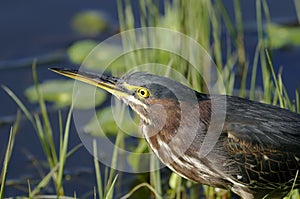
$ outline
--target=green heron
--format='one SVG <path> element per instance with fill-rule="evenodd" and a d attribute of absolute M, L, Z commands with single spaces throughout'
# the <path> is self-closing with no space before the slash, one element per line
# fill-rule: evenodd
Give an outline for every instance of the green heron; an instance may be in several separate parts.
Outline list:
<path fill-rule="evenodd" d="M 141 117 L 141 126 L 142 132 L 150 147 L 162 162 L 179 175 L 196 182 L 230 190 L 243 198 L 281 198 L 293 188 L 300 188 L 300 178 L 296 178 L 300 165 L 300 115 L 278 107 L 257 102 L 233 96 L 219 95 L 211 95 L 200 93 L 174 80 L 164 77 L 142 72 L 131 73 L 121 78 L 67 69 L 52 68 L 51 70 L 62 75 L 99 87 L 109 92 L 125 102 Z M 217 136 L 209 136 L 216 139 L 206 139 L 209 127 L 213 129 L 218 122 L 223 120 L 213 117 L 218 117 L 218 111 L 224 114 L 224 122 L 219 133 L 212 131 Z M 201 153 L 206 147 L 210 148 L 206 153 Z M 200 148 L 206 141 L 205 147 Z"/>

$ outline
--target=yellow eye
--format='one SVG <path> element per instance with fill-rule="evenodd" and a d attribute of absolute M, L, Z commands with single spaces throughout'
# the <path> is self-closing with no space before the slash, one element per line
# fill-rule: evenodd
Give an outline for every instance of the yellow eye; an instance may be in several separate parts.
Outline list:
<path fill-rule="evenodd" d="M 150 96 L 150 93 L 148 89 L 144 88 L 139 88 L 137 91 L 138 96 L 142 98 L 146 98 Z"/>

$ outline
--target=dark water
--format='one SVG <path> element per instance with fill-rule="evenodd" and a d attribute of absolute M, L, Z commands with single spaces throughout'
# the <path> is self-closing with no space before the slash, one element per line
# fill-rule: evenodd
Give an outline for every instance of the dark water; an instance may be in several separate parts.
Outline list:
<path fill-rule="evenodd" d="M 15 69 L 8 69 L 14 65 L 23 64 L 21 59 L 25 58 L 29 59 L 67 48 L 71 43 L 81 38 L 72 29 L 70 25 L 71 18 L 77 13 L 89 9 L 94 9 L 104 11 L 113 27 L 118 23 L 116 2 L 103 0 L 71 1 L 62 0 L 42 1 L 35 0 L 23 1 L 12 0 L 1 3 L 0 10 L 0 84 L 8 85 L 33 112 L 38 107 L 29 103 L 23 95 L 23 90 L 33 83 L 30 67 Z M 45 160 L 39 140 L 29 122 L 23 121 L 21 125 L 21 130 L 17 136 L 13 153 L 8 173 L 8 179 L 20 181 L 24 183 L 22 187 L 26 189 L 27 185 L 26 178 L 39 179 L 39 175 L 32 163 L 32 158 L 36 159 L 42 163 Z M 95 184 L 92 157 L 83 147 L 67 161 L 67 172 L 71 174 L 71 180 L 66 182 L 66 195 L 73 195 L 75 190 L 78 197 L 82 196 L 88 192 L 92 192 Z M 300 83 L 300 68 L 299 64 L 300 48 L 294 48 L 287 50 L 278 50 L 274 51 L 273 58 L 276 72 L 280 66 L 284 66 L 283 78 L 291 98 L 295 98 L 294 90 Z M 246 45 L 248 58 L 252 62 L 257 41 L 255 26 L 255 1 L 243 1 L 242 8 L 245 27 Z M 288 1 L 279 1 L 270 3 L 270 10 L 271 18 L 277 22 L 281 22 L 292 23 L 296 21 L 296 16 L 292 0 Z M 53 62 L 38 65 L 38 73 L 41 81 L 48 79 L 57 78 L 57 76 L 46 69 L 49 67 L 70 65 L 67 59 L 62 55 Z M 0 89 L 0 117 L 12 116 L 17 112 L 17 107 L 13 101 Z M 0 157 L 3 158 L 8 137 L 10 125 L 0 126 Z M 70 138 L 70 147 L 74 146 L 81 143 L 74 128 L 72 128 Z M 12 186 L 8 188 L 6 195 L 11 196 L 27 194 L 18 188 Z M 229 10 L 232 10 L 233 6 L 231 1 L 227 0 L 223 2 Z M 51 114 L 51 121 L 58 121 L 57 113 Z M 105 33 L 102 37 L 103 40 L 110 35 L 113 31 Z M 54 132 L 58 132 L 57 122 L 53 125 Z M 233 17 L 233 11 L 228 13 Z M 8 67 L 5 71 L 2 67 Z M 58 134 L 55 139 L 58 140 Z M 129 174 L 124 173 L 125 176 Z"/>
<path fill-rule="evenodd" d="M 112 26 L 117 25 L 117 11 L 116 2 L 112 1 L 97 1 L 91 0 L 78 2 L 54 0 L 55 1 L 44 1 L 33 0 L 29 1 L 14 1 L 2 2 L 0 8 L 0 25 L 1 29 L 0 38 L 0 67 L 14 67 L 17 65 L 23 66 L 24 61 L 30 63 L 33 58 L 67 48 L 73 42 L 81 38 L 81 36 L 74 32 L 70 23 L 73 16 L 79 12 L 92 9 L 103 11 L 108 18 Z M 27 182 L 27 178 L 30 178 L 32 186 L 41 178 L 33 164 L 34 159 L 38 160 L 40 167 L 44 167 L 46 160 L 40 142 L 31 125 L 28 121 L 22 121 L 19 134 L 17 135 L 8 173 L 8 182 L 18 184 L 18 186 L 7 186 L 6 196 L 27 195 L 24 191 L 28 190 Z M 95 184 L 93 165 L 93 158 L 82 146 L 67 162 L 66 173 L 71 179 L 65 181 L 66 190 L 66 195 L 72 196 L 76 192 L 79 197 L 86 194 L 91 197 Z M 14 91 L 31 111 L 37 111 L 37 106 L 29 103 L 23 95 L 23 91 L 29 86 L 33 84 L 30 64 L 29 67 L 17 69 L 6 69 L 0 71 L 0 84 L 4 84 Z M 52 63 L 38 64 L 38 72 L 40 81 L 47 79 L 57 78 L 57 76 L 46 69 L 50 67 L 70 65 L 70 62 L 62 55 Z M 16 115 L 17 108 L 16 104 L 12 101 L 2 89 L 0 89 L 0 117 L 6 117 L 10 120 L 12 116 Z M 0 156 L 2 161 L 4 156 L 10 128 L 10 125 L 0 126 Z M 71 128 L 69 144 L 70 148 L 81 143 L 74 128 Z M 54 132 L 58 132 L 58 120 L 57 113 L 50 114 L 51 121 L 55 121 L 52 127 Z M 51 187 L 45 189 L 45 193 L 53 194 Z M 56 134 L 55 141 L 59 140 L 58 134 Z M 65 110 L 62 118 L 66 118 Z M 104 38 L 110 36 L 105 33 Z"/>

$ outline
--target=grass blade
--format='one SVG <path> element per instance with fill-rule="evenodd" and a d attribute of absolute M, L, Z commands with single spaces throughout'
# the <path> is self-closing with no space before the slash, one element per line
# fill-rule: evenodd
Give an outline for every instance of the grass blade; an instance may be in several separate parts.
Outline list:
<path fill-rule="evenodd" d="M 35 121 L 33 117 L 30 113 L 29 111 L 17 96 L 7 87 L 3 85 L 2 86 L 2 87 L 7 94 L 12 98 L 22 111 L 28 119 L 32 124 L 36 131 L 37 128 L 36 127 Z"/>
<path fill-rule="evenodd" d="M 41 143 L 42 147 L 47 158 L 49 165 L 51 161 L 52 162 L 51 156 L 51 152 L 48 144 L 47 138 L 45 136 L 40 119 L 38 115 L 33 116 L 35 117 L 36 131 L 37 134 Z"/>
<path fill-rule="evenodd" d="M 271 73 L 273 77 L 275 85 L 276 86 L 275 91 L 277 92 L 279 100 L 280 106 L 282 108 L 284 108 L 284 104 L 282 95 L 282 91 L 281 87 L 282 88 L 279 83 L 276 77 L 272 63 L 270 56 L 268 51 L 266 49 L 266 54 L 268 63 L 270 67 Z"/>
<path fill-rule="evenodd" d="M 112 184 L 115 172 L 115 169 L 113 168 L 117 168 L 117 163 L 119 155 L 119 151 L 118 148 L 119 148 L 121 143 L 123 142 L 124 138 L 124 131 L 123 133 L 120 129 L 116 137 L 114 150 L 112 155 L 111 166 L 109 173 L 109 174 L 105 190 L 105 193 L 108 193 L 108 190 L 111 185 Z M 123 121 L 123 118 L 126 105 L 118 101 L 114 101 L 117 103 L 114 105 L 119 106 L 115 109 L 120 110 L 121 110 L 119 121 Z"/>
<path fill-rule="evenodd" d="M 251 78 L 250 89 L 250 98 L 251 100 L 255 100 L 255 91 L 257 71 L 258 65 L 258 61 L 261 47 L 262 43 L 262 42 L 263 41 L 259 40 L 256 48 L 253 62 Z"/>
<path fill-rule="evenodd" d="M 300 113 L 300 97 L 299 92 L 300 91 L 296 90 L 296 112 Z"/>
<path fill-rule="evenodd" d="M 150 170 L 151 168 L 152 172 L 150 172 L 150 181 L 152 186 L 153 186 L 157 193 L 161 194 L 162 192 L 162 190 L 161 185 L 162 187 L 161 179 L 160 170 L 159 170 L 155 168 L 159 168 L 159 161 L 155 156 L 151 156 L 150 163 Z"/>
<path fill-rule="evenodd" d="M 39 105 L 40 107 L 43 120 L 44 124 L 45 132 L 50 149 L 51 153 L 51 157 L 52 161 L 50 163 L 51 168 L 53 168 L 56 164 L 58 160 L 54 142 L 53 138 L 53 134 L 52 130 L 48 116 L 47 110 L 43 96 L 39 86 L 39 82 L 37 73 L 36 68 L 36 60 L 34 60 L 34 62 L 32 66 L 32 73 L 35 86 L 39 101 Z"/>
<path fill-rule="evenodd" d="M 63 138 L 63 125 L 61 112 L 59 111 L 58 115 L 59 127 L 59 145 L 60 147 L 59 150 L 60 155 L 62 151 L 63 142 L 62 144 Z"/>
<path fill-rule="evenodd" d="M 142 183 L 136 186 L 128 193 L 122 197 L 120 198 L 122 199 L 126 199 L 130 198 L 130 197 L 134 192 L 143 187 L 146 187 L 154 193 L 156 198 L 158 199 L 162 199 L 162 198 L 156 191 L 152 186 L 147 183 Z"/>
<path fill-rule="evenodd" d="M 77 145 L 70 150 L 69 151 L 66 155 L 67 159 L 69 157 L 81 147 L 83 146 L 83 144 L 79 144 Z"/>
<path fill-rule="evenodd" d="M 271 93 L 272 89 L 271 80 L 270 70 L 269 69 L 268 64 L 264 50 L 266 47 L 265 48 L 264 34 L 264 30 L 262 16 L 261 2 L 260 0 L 256 0 L 256 9 L 257 27 L 258 39 L 261 43 L 260 54 L 260 60 L 262 72 L 263 81 L 264 95 L 264 102 L 270 104 L 271 102 Z"/>
<path fill-rule="evenodd" d="M 35 196 L 39 193 L 41 189 L 47 186 L 50 182 L 50 181 L 57 171 L 57 169 L 58 169 L 60 165 L 58 164 L 53 168 L 52 168 L 50 172 L 42 179 L 32 192 L 30 192 L 29 197 L 30 198 L 36 198 Z"/>
<path fill-rule="evenodd" d="M 8 144 L 7 147 L 4 160 L 3 165 L 1 176 L 0 196 L 0 198 L 3 198 L 4 196 L 5 185 L 7 174 L 9 161 L 12 153 L 13 145 L 14 147 L 15 136 L 15 132 L 12 127 L 10 131 Z"/>
<path fill-rule="evenodd" d="M 102 182 L 101 173 L 99 165 L 98 160 L 97 145 L 96 140 L 93 140 L 93 145 L 94 159 L 94 163 L 96 175 L 97 186 L 99 198 L 103 198 L 103 191 L 102 186 L 103 188 Z"/>
<path fill-rule="evenodd" d="M 294 181 L 293 180 L 293 184 L 290 192 L 288 195 L 288 198 L 292 198 L 292 193 L 294 189 L 294 187 L 298 178 L 299 170 L 297 170 Z"/>
<path fill-rule="evenodd" d="M 116 175 L 111 184 L 109 188 L 105 197 L 105 199 L 112 199 L 113 197 L 114 186 L 118 177 L 118 175 Z"/>
<path fill-rule="evenodd" d="M 64 169 L 65 164 L 67 157 L 67 150 L 69 138 L 69 131 L 70 127 L 71 119 L 72 114 L 73 106 L 71 106 L 69 111 L 68 113 L 67 120 L 65 125 L 65 129 L 62 143 L 64 144 L 61 147 L 61 151 L 59 155 L 59 164 L 60 164 L 58 172 L 57 181 L 58 182 L 57 186 L 57 190 L 62 190 L 62 185 Z M 57 193 L 60 194 L 60 192 Z"/>

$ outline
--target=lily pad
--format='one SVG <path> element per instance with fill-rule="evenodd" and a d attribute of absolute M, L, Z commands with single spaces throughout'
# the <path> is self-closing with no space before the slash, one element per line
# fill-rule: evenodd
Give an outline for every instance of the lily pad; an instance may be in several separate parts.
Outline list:
<path fill-rule="evenodd" d="M 111 68 L 114 68 L 114 70 L 124 69 L 124 65 L 125 61 L 124 60 L 124 56 L 122 56 L 123 52 L 122 46 L 115 44 L 111 44 L 101 43 L 101 44 L 97 46 L 85 61 L 84 64 L 85 67 L 92 70 L 105 71 L 111 71 Z"/>
<path fill-rule="evenodd" d="M 45 100 L 45 101 L 54 103 L 55 106 L 60 107 L 70 106 L 73 100 L 73 94 L 74 80 L 49 80 L 40 84 L 40 89 Z M 94 103 L 86 103 L 90 100 L 86 98 L 91 96 L 86 94 L 88 93 L 86 92 L 90 92 L 90 89 L 94 89 L 92 87 L 87 85 L 86 89 L 81 89 L 80 92 L 80 96 L 76 98 L 76 102 L 73 107 L 80 109 L 84 109 L 91 108 L 104 102 L 106 95 L 104 92 L 98 89 L 97 90 L 95 94 Z M 30 102 L 34 103 L 38 102 L 38 97 L 35 86 L 33 85 L 25 90 L 25 94 L 27 98 L 28 98 Z"/>
<path fill-rule="evenodd" d="M 91 40 L 81 40 L 83 41 L 78 41 L 76 42 L 70 47 L 69 48 L 67 52 L 68 52 L 69 59 L 74 63 L 77 64 L 81 64 L 84 60 L 89 54 L 93 49 L 94 48 L 98 45 L 98 42 Z"/>
<path fill-rule="evenodd" d="M 268 39 L 269 43 L 269 47 L 274 49 L 287 47 L 300 46 L 300 27 L 298 26 L 287 26 L 272 24 L 271 24 L 267 26 Z"/>
<path fill-rule="evenodd" d="M 80 64 L 84 63 L 84 67 L 96 71 L 112 71 L 109 69 L 114 68 L 114 70 L 118 70 L 124 68 L 124 62 L 125 64 L 124 58 L 122 55 L 123 51 L 121 46 L 114 44 L 108 44 L 102 43 L 98 46 L 99 42 L 92 40 L 81 40 L 83 41 L 78 41 L 71 45 L 67 51 L 69 58 L 72 62 L 76 64 Z"/>
<path fill-rule="evenodd" d="M 96 36 L 100 34 L 108 28 L 108 23 L 104 16 L 104 14 L 102 12 L 94 10 L 87 10 L 89 11 L 84 11 L 79 13 L 73 17 L 72 22 L 72 26 L 74 30 L 78 33 L 82 35 L 89 36 Z"/>
<path fill-rule="evenodd" d="M 119 129 L 125 129 L 127 132 L 124 134 L 131 134 L 137 130 L 135 125 L 132 125 L 132 121 L 131 117 L 124 117 L 121 123 L 122 124 L 116 125 L 120 122 L 117 122 L 112 113 L 112 109 L 111 107 L 107 107 L 97 112 L 96 116 L 92 118 L 88 124 L 84 127 L 84 132 L 90 134 L 94 136 L 104 136 L 104 132 L 106 136 L 114 136 L 118 133 Z"/>
<path fill-rule="evenodd" d="M 90 134 L 94 136 L 104 136 L 104 132 L 107 135 L 116 135 L 118 131 L 118 128 L 113 118 L 110 108 L 108 107 L 109 108 L 101 109 L 103 110 L 97 112 L 96 117 L 93 117 L 84 128 L 84 132 Z"/>
<path fill-rule="evenodd" d="M 142 168 L 147 168 L 150 164 L 150 156 L 148 155 L 145 156 L 145 153 L 149 153 L 148 147 L 146 142 L 145 139 L 141 139 L 139 142 L 138 146 L 135 149 L 128 157 L 128 162 L 131 167 L 132 167 L 133 171 L 139 172 L 141 169 Z"/>

